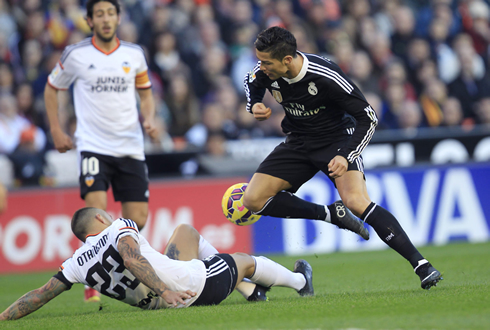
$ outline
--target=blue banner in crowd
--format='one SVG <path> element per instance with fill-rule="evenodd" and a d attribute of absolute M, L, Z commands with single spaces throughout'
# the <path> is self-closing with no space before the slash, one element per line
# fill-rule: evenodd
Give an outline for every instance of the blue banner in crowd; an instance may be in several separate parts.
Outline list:
<path fill-rule="evenodd" d="M 371 170 L 366 173 L 366 178 L 369 194 L 372 200 L 392 212 L 417 247 L 429 244 L 443 245 L 453 241 L 481 242 L 490 240 L 490 164 L 485 163 L 458 166 L 431 166 L 390 170 Z M 334 226 L 325 222 L 300 219 L 282 219 L 263 216 L 253 227 L 254 249 L 255 254 L 274 253 L 284 253 L 290 255 L 383 249 L 387 247 L 368 225 L 371 237 L 368 242 L 350 232 L 338 229 Z M 335 187 L 323 173 L 319 173 L 311 180 L 302 186 L 297 193 L 298 197 L 320 204 L 330 204 L 339 198 Z"/>

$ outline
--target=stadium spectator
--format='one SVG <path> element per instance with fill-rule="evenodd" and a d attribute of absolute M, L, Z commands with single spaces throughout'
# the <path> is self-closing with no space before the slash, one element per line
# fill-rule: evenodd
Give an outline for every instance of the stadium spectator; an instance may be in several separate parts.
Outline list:
<path fill-rule="evenodd" d="M 419 96 L 422 90 L 424 82 L 419 80 L 417 76 L 418 69 L 427 61 L 431 61 L 431 52 L 429 44 L 427 40 L 420 38 L 412 38 L 407 47 L 407 52 L 405 57 L 405 65 L 407 72 L 407 78 L 413 85 L 417 94 Z M 437 73 L 434 73 L 433 77 L 438 77 Z"/>
<path fill-rule="evenodd" d="M 17 32 L 17 25 L 15 20 L 11 13 L 11 11 L 9 7 L 9 3 L 5 0 L 0 0 L 0 33 L 3 37 L 12 36 Z"/>
<path fill-rule="evenodd" d="M 2 62 L 0 62 L 0 95 L 3 94 L 13 94 L 15 89 L 14 76 L 11 67 L 8 63 Z"/>
<path fill-rule="evenodd" d="M 418 95 L 422 93 L 424 86 L 431 80 L 436 79 L 440 79 L 437 66 L 434 60 L 430 59 L 426 59 L 416 68 L 414 80 L 414 86 L 416 86 L 416 90 Z"/>
<path fill-rule="evenodd" d="M 414 134 L 418 131 L 416 130 L 423 125 L 423 117 L 422 112 L 419 105 L 416 101 L 410 100 L 405 100 L 402 105 L 400 112 L 397 114 L 397 118 L 398 128 L 406 132 Z"/>
<path fill-rule="evenodd" d="M 25 82 L 18 85 L 16 89 L 15 95 L 19 114 L 24 117 L 28 120 L 33 124 L 41 128 L 45 131 L 46 129 L 47 123 L 45 120 L 44 113 L 40 111 L 36 108 L 35 104 L 35 100 L 33 92 L 32 85 L 27 82 Z"/>
<path fill-rule="evenodd" d="M 368 51 L 373 62 L 373 66 L 374 70 L 377 74 L 381 74 L 388 63 L 392 60 L 394 56 L 391 49 L 390 38 L 380 32 L 375 32 L 369 45 Z"/>
<path fill-rule="evenodd" d="M 424 90 L 421 95 L 419 99 L 420 105 L 424 116 L 422 117 L 424 118 L 423 122 L 430 127 L 433 127 L 441 125 L 443 121 L 443 114 L 441 108 L 445 102 L 448 96 L 446 86 L 441 80 L 437 79 L 431 79 L 426 82 Z"/>
<path fill-rule="evenodd" d="M 431 50 L 438 66 L 438 71 L 441 79 L 446 83 L 450 82 L 458 75 L 458 65 L 456 56 L 449 44 L 449 28 L 446 23 L 442 18 L 434 18 L 431 22 L 429 36 Z"/>
<path fill-rule="evenodd" d="M 407 6 L 400 6 L 394 10 L 393 23 L 394 21 L 394 31 L 391 37 L 391 45 L 394 55 L 406 61 L 407 51 L 410 41 L 414 38 L 415 20 L 414 15 L 412 9 Z"/>
<path fill-rule="evenodd" d="M 452 128 L 461 126 L 463 119 L 463 114 L 461 105 L 458 99 L 454 97 L 448 97 L 445 101 L 442 106 L 443 119 L 442 124 L 443 126 Z"/>
<path fill-rule="evenodd" d="M 475 78 L 479 79 L 483 78 L 486 74 L 485 62 L 481 56 L 476 52 L 473 41 L 469 35 L 465 33 L 461 33 L 456 35 L 452 43 L 452 47 L 457 57 L 461 52 L 466 52 L 471 51 L 473 54 L 473 73 Z M 458 74 L 461 73 L 461 66 L 459 61 L 457 61 L 456 66 Z"/>
<path fill-rule="evenodd" d="M 184 74 L 175 74 L 170 81 L 170 85 L 166 94 L 165 101 L 171 116 L 169 119 L 170 123 L 169 128 L 169 133 L 173 136 L 179 137 L 184 135 L 192 126 L 198 123 L 201 118 L 200 114 L 198 101 L 194 94 L 192 85 L 188 79 Z"/>
<path fill-rule="evenodd" d="M 126 21 L 122 22 L 118 30 L 118 35 L 121 41 L 122 40 L 128 42 L 134 43 L 136 44 L 138 42 L 139 36 L 138 30 L 135 24 L 131 21 Z"/>
<path fill-rule="evenodd" d="M 451 5 L 453 1 L 451 0 L 430 0 L 428 4 L 418 10 L 416 17 L 417 17 L 416 26 L 416 35 L 423 37 L 427 37 L 429 34 L 430 23 L 435 19 L 441 18 L 445 25 L 449 27 L 448 34 L 449 36 L 453 36 L 461 30 L 461 17 L 458 11 L 452 11 Z"/>
<path fill-rule="evenodd" d="M 379 94 L 381 93 L 379 81 L 379 77 L 373 72 L 372 68 L 372 64 L 368 54 L 364 51 L 361 50 L 354 53 L 350 66 L 349 75 L 364 94 L 370 92 L 374 93 Z"/>
<path fill-rule="evenodd" d="M 459 100 L 463 108 L 464 118 L 473 120 L 476 116 L 474 111 L 475 104 L 479 98 L 483 97 L 488 91 L 490 87 L 489 80 L 485 77 L 479 79 L 475 76 L 474 69 L 474 49 L 469 48 L 459 50 L 458 57 L 461 68 L 461 72 L 457 78 L 449 84 L 449 95 L 454 96 Z"/>
<path fill-rule="evenodd" d="M 0 152 L 5 154 L 9 157 L 13 164 L 15 177 L 18 186 L 23 185 L 33 185 L 38 184 L 43 174 L 44 158 L 44 154 L 46 142 L 46 137 L 41 128 L 35 126 L 19 114 L 16 99 L 11 95 L 0 95 Z"/>
<path fill-rule="evenodd" d="M 190 74 L 187 66 L 182 61 L 179 53 L 176 47 L 176 39 L 173 33 L 165 32 L 156 36 L 154 40 L 154 51 L 150 61 L 150 69 L 159 76 L 159 79 L 163 82 L 164 89 L 168 89 L 168 87 L 171 83 L 172 77 L 178 73 L 181 74 Z"/>
<path fill-rule="evenodd" d="M 252 23 L 239 27 L 235 32 L 235 43 L 230 46 L 231 63 L 230 74 L 235 90 L 241 90 L 243 82 L 243 78 L 250 67 L 252 65 L 257 61 L 254 53 L 250 46 L 254 38 L 258 31 L 258 27 L 253 23 Z"/>
<path fill-rule="evenodd" d="M 188 142 L 192 145 L 201 149 L 204 148 L 209 135 L 215 133 L 225 133 L 226 119 L 225 112 L 222 105 L 217 102 L 211 102 L 204 105 L 202 113 L 201 121 L 197 123 L 188 130 L 185 135 Z"/>
<path fill-rule="evenodd" d="M 477 104 L 476 115 L 477 113 L 477 123 L 484 125 L 487 127 L 490 127 L 490 96 L 485 96 L 480 99 Z"/>
<path fill-rule="evenodd" d="M 300 296 L 313 296 L 312 267 L 304 260 L 296 260 L 293 272 L 267 258 L 250 256 L 244 253 L 224 254 L 211 254 L 204 257 L 203 244 L 207 245 L 207 251 L 212 250 L 217 251 L 196 232 L 194 240 L 187 240 L 184 246 L 192 245 L 193 249 L 186 252 L 187 258 L 183 260 L 170 259 L 180 254 L 175 243 L 178 238 L 174 234 L 168 245 L 173 248 L 166 251 L 166 255 L 161 254 L 152 248 L 140 233 L 137 226 L 132 220 L 120 218 L 114 221 L 104 210 L 90 208 L 76 211 L 72 220 L 72 231 L 84 244 L 73 256 L 65 261 L 59 271 L 41 288 L 28 292 L 0 314 L 0 320 L 12 320 L 21 318 L 35 311 L 64 291 L 68 290 L 76 283 L 82 283 L 98 289 L 105 295 L 141 309 L 181 308 L 197 306 L 217 305 L 227 297 L 245 277 L 263 287 L 282 286 L 296 290 Z M 101 253 L 96 254 L 81 265 L 75 261 L 80 255 L 95 248 L 100 249 Z M 103 271 L 103 279 L 109 279 L 111 283 L 106 285 L 90 275 L 93 270 Z M 109 271 L 100 265 L 113 265 Z M 105 244 L 99 244 L 101 239 Z M 120 276 L 124 270 L 125 276 Z"/>
<path fill-rule="evenodd" d="M 488 47 L 490 43 L 490 27 L 489 23 L 490 15 L 490 10 L 488 5 L 485 1 L 479 0 L 473 0 L 469 4 L 468 10 L 471 18 L 470 26 L 467 27 L 466 31 L 471 37 L 473 41 L 474 45 L 476 51 L 479 55 L 484 56 L 488 54 Z"/>

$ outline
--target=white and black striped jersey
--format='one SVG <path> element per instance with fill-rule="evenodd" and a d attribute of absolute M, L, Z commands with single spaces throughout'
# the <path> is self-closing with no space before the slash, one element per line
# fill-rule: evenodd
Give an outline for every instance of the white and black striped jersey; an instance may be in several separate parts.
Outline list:
<path fill-rule="evenodd" d="M 244 85 L 247 98 L 247 111 L 252 112 L 252 108 L 255 103 L 261 102 L 267 89 L 283 107 L 285 111 L 285 116 L 281 124 L 284 133 L 289 134 L 307 135 L 323 139 L 328 143 L 337 141 L 347 135 L 353 135 L 346 146 L 339 150 L 338 154 L 343 156 L 351 163 L 360 155 L 373 136 L 377 122 L 376 114 L 356 85 L 350 80 L 334 62 L 320 56 L 298 52 L 298 56 L 303 56 L 304 62 L 298 76 L 292 79 L 282 78 L 272 80 L 260 70 L 260 62 L 245 76 Z"/>
<path fill-rule="evenodd" d="M 64 283 L 70 288 L 75 283 L 83 283 L 112 298 L 120 300 L 131 305 L 146 309 L 155 309 L 171 307 L 161 297 L 157 297 L 153 291 L 138 280 L 124 266 L 123 260 L 117 249 L 119 239 L 125 236 L 132 236 L 139 244 L 141 253 L 149 262 L 155 270 L 159 278 L 173 291 L 183 291 L 190 290 L 197 293 L 196 296 L 186 300 L 186 305 L 179 304 L 176 308 L 188 307 L 200 296 L 205 284 L 207 271 L 203 262 L 199 260 L 183 261 L 173 260 L 153 249 L 144 237 L 139 233 L 137 225 L 131 220 L 121 218 L 116 220 L 107 228 L 99 234 L 87 237 L 86 242 L 76 251 L 72 257 L 64 261 L 55 277 Z"/>

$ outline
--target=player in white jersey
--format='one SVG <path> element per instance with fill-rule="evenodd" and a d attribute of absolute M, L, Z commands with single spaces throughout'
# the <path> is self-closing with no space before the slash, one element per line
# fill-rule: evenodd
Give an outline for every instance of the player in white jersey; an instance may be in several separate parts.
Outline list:
<path fill-rule="evenodd" d="M 87 5 L 87 22 L 95 35 L 76 44 L 66 47 L 58 63 L 49 76 L 44 92 L 46 109 L 55 148 L 62 153 L 73 148 L 73 141 L 62 129 L 59 122 L 57 97 L 58 91 L 67 89 L 73 84 L 74 103 L 77 122 L 75 139 L 80 161 L 80 175 L 79 179 L 81 196 L 87 206 L 107 209 L 107 189 L 112 186 L 114 200 L 122 202 L 122 217 L 133 219 L 141 230 L 146 223 L 148 211 L 148 176 L 143 144 L 143 134 L 139 120 L 135 89 L 139 95 L 144 130 L 153 139 L 157 139 L 158 134 L 154 121 L 155 109 L 145 56 L 141 46 L 119 40 L 116 36 L 116 31 L 120 21 L 120 6 L 117 0 L 88 0 Z M 96 291 L 86 290 L 86 300 L 99 300 Z"/>
<path fill-rule="evenodd" d="M 71 139 L 59 126 L 57 92 L 68 88 L 73 84 L 74 101 L 77 124 L 75 135 L 76 146 L 81 156 L 80 176 L 81 194 L 87 206 L 106 209 L 108 186 L 112 185 L 115 199 L 122 202 L 122 217 L 133 219 L 141 229 L 146 221 L 148 209 L 148 183 L 143 145 L 143 134 L 139 120 L 135 90 L 139 93 L 141 113 L 145 130 L 152 138 L 156 138 L 157 133 L 154 122 L 155 109 L 145 56 L 140 46 L 119 40 L 116 36 L 116 31 L 120 21 L 120 7 L 117 0 L 89 0 L 87 4 L 87 22 L 94 32 L 93 36 L 73 45 L 66 47 L 58 63 L 49 76 L 45 91 L 45 101 L 51 132 L 56 149 L 60 152 L 65 152 L 73 147 Z"/>
<path fill-rule="evenodd" d="M 59 272 L 40 288 L 29 292 L 20 298 L 0 314 L 0 320 L 11 320 L 20 318 L 35 311 L 64 291 L 70 289 L 73 283 L 83 283 L 91 286 L 107 296 L 144 309 L 177 308 L 204 305 L 216 305 L 226 298 L 240 281 L 245 277 L 265 287 L 282 286 L 294 289 L 302 296 L 310 296 L 314 294 L 312 283 L 312 268 L 305 260 L 296 260 L 294 272 L 264 257 L 255 257 L 242 253 L 213 255 L 203 260 L 194 259 L 189 261 L 174 260 L 154 250 L 140 233 L 137 226 L 132 220 L 120 218 L 112 222 L 110 217 L 104 210 L 86 207 L 76 211 L 72 219 L 72 231 L 85 244 L 61 265 Z"/>

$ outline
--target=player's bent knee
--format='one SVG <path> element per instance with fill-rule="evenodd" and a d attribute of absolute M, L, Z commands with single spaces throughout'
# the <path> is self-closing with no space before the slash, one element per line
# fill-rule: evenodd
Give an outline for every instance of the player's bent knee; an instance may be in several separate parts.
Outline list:
<path fill-rule="evenodd" d="M 245 253 L 244 253 L 239 252 L 231 254 L 237 265 L 238 268 L 243 270 L 247 273 L 247 270 L 254 269 L 255 265 L 255 261 L 254 261 L 253 257 Z"/>
<path fill-rule="evenodd" d="M 199 240 L 200 236 L 199 232 L 192 226 L 187 224 L 179 224 L 174 231 L 174 234 L 181 236 L 185 236 L 187 238 L 191 238 Z"/>
<path fill-rule="evenodd" d="M 263 202 L 258 198 L 255 196 L 245 193 L 243 197 L 243 204 L 245 207 L 253 212 L 257 212 L 261 210 L 265 203 L 265 201 Z"/>

